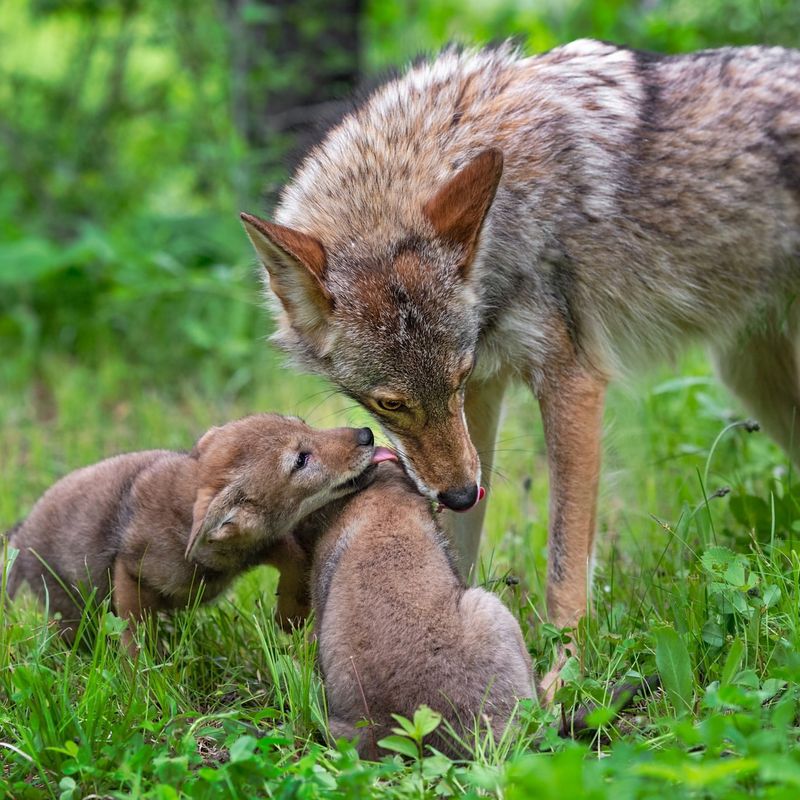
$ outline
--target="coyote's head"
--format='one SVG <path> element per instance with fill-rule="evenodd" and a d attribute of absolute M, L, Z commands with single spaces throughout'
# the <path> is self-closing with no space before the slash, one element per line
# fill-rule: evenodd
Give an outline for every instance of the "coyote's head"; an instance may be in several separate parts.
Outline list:
<path fill-rule="evenodd" d="M 441 186 L 432 186 L 427 196 L 407 199 L 415 208 L 415 225 L 367 244 L 347 237 L 347 218 L 329 242 L 293 228 L 268 222 L 243 213 L 245 228 L 269 276 L 270 288 L 281 304 L 278 343 L 306 365 L 323 374 L 372 413 L 390 436 L 420 490 L 452 509 L 465 510 L 478 502 L 480 463 L 468 433 L 463 410 L 465 386 L 473 369 L 480 317 L 471 271 L 483 222 L 493 200 L 502 171 L 502 154 L 491 148 L 478 154 Z M 374 203 L 380 205 L 382 196 L 375 194 Z"/>

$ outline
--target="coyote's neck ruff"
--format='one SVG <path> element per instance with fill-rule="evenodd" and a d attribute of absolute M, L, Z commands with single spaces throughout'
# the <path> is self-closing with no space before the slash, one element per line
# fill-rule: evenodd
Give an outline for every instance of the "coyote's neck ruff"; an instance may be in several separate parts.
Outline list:
<path fill-rule="evenodd" d="M 604 385 L 612 375 L 668 353 L 693 335 L 711 340 L 723 377 L 787 448 L 798 390 L 793 340 L 796 315 L 790 307 L 800 269 L 800 53 L 776 48 L 726 49 L 665 58 L 591 41 L 579 41 L 537 57 L 525 58 L 511 48 L 461 52 L 449 50 L 380 89 L 329 133 L 285 189 L 273 224 L 245 215 L 246 228 L 267 270 L 280 314 L 278 341 L 301 361 L 324 374 L 375 414 L 394 440 L 419 488 L 451 508 L 468 509 L 475 501 L 481 468 L 488 472 L 504 387 L 511 376 L 529 382 L 542 407 L 551 474 L 549 603 L 556 623 L 572 623 L 586 609 L 586 572 L 593 539 Z M 469 565 L 476 558 L 481 507 L 460 519 L 457 543 Z"/>

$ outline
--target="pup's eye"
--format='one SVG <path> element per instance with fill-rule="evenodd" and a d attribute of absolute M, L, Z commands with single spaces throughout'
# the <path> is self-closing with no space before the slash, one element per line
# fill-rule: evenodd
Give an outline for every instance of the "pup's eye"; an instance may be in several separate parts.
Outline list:
<path fill-rule="evenodd" d="M 395 412 L 404 408 L 404 404 L 400 400 L 384 398 L 376 399 L 377 404 L 383 411 Z"/>
<path fill-rule="evenodd" d="M 293 471 L 297 471 L 306 467 L 311 456 L 311 454 L 307 452 L 300 452 L 297 456 L 293 466 Z"/>

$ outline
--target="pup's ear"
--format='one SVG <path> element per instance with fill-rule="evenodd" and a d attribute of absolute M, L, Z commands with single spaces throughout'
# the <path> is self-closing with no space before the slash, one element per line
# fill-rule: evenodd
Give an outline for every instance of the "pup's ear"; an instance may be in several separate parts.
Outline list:
<path fill-rule="evenodd" d="M 461 269 L 466 270 L 470 265 L 481 228 L 495 195 L 503 171 L 503 155 L 499 149 L 490 148 L 483 151 L 475 157 L 434 194 L 423 207 L 423 211 L 439 236 L 449 243 L 463 249 L 464 255 Z"/>
<path fill-rule="evenodd" d="M 185 558 L 189 560 L 199 545 L 207 541 L 219 541 L 234 536 L 239 532 L 236 523 L 236 518 L 240 510 L 235 501 L 236 493 L 232 487 L 227 486 L 218 491 L 211 487 L 203 487 L 198 491 L 193 508 L 193 521 L 192 528 L 185 552 Z"/>
<path fill-rule="evenodd" d="M 263 220 L 253 215 L 241 213 L 241 218 L 248 236 L 269 276 L 270 286 L 284 307 L 293 325 L 305 332 L 313 332 L 324 325 L 332 309 L 332 298 L 324 283 L 326 264 L 326 255 L 322 244 L 314 238 L 297 230 Z"/>
<path fill-rule="evenodd" d="M 198 458 L 205 452 L 207 451 L 212 441 L 220 430 L 220 427 L 214 426 L 207 430 L 196 443 L 192 451 L 192 456 Z"/>

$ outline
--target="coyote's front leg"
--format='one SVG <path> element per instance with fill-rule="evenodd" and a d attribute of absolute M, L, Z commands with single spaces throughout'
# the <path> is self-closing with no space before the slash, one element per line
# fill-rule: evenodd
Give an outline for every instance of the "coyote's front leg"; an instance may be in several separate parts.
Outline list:
<path fill-rule="evenodd" d="M 596 519 L 596 507 L 601 455 L 602 422 L 605 381 L 574 363 L 549 375 L 537 390 L 543 420 L 550 476 L 547 607 L 550 621 L 558 627 L 575 625 L 587 610 L 590 560 L 592 556 Z M 547 699 L 551 700 L 557 686 L 557 676 L 564 660 L 563 652 L 553 668 L 543 679 L 542 688 Z"/>
<path fill-rule="evenodd" d="M 502 411 L 503 399 L 508 382 L 507 375 L 500 374 L 486 380 L 471 379 L 467 386 L 464 407 L 465 416 L 470 437 L 478 453 L 481 465 L 481 482 L 488 491 L 491 483 L 497 433 Z M 477 581 L 478 558 L 481 534 L 487 503 L 483 501 L 466 513 L 448 513 L 445 526 L 458 557 L 462 577 L 469 582 Z"/>

